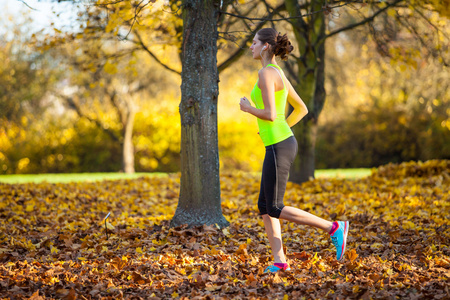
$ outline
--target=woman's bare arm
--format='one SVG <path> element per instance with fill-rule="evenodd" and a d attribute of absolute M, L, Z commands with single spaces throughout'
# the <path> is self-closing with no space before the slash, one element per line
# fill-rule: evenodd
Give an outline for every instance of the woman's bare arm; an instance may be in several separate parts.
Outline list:
<path fill-rule="evenodd" d="M 275 121 L 277 114 L 275 104 L 275 86 L 272 72 L 267 69 L 263 69 L 258 72 L 259 81 L 258 79 L 258 85 L 261 90 L 264 107 L 264 109 L 259 109 L 251 106 L 250 101 L 246 98 L 241 98 L 240 106 L 242 111 L 247 112 L 261 119 L 271 121 Z"/>
<path fill-rule="evenodd" d="M 290 127 L 291 127 L 298 123 L 308 112 L 308 110 L 305 104 L 295 90 L 290 82 L 286 79 L 287 86 L 288 92 L 288 101 L 291 105 L 293 107 L 293 111 L 291 113 L 287 118 L 286 121 Z"/>

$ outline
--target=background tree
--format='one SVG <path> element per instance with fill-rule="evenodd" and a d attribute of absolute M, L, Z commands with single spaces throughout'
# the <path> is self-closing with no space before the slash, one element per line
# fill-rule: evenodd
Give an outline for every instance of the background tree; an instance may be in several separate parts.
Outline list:
<path fill-rule="evenodd" d="M 138 76 L 143 72 L 137 72 L 137 59 L 133 54 L 135 49 L 111 42 L 105 43 L 95 40 L 74 39 L 70 45 L 66 45 L 60 54 L 61 60 L 66 63 L 71 71 L 67 72 L 69 80 L 62 83 L 61 92 L 56 92 L 57 96 L 65 101 L 68 107 L 72 109 L 81 117 L 86 118 L 104 131 L 114 141 L 119 144 L 122 151 L 122 170 L 126 173 L 134 173 L 135 169 L 134 148 L 132 140 L 135 116 L 139 105 L 140 92 L 150 85 L 155 76 Z"/>
<path fill-rule="evenodd" d="M 159 74 L 152 71 L 152 65 L 143 53 L 148 54 L 167 69 L 178 74 L 179 72 L 166 65 L 165 59 L 160 60 L 154 56 L 177 41 L 177 35 L 171 39 L 171 26 L 176 26 L 176 19 L 169 13 L 165 13 L 159 4 L 149 1 L 142 5 L 143 1 L 119 1 L 112 3 L 108 1 L 99 1 L 91 5 L 76 9 L 80 11 L 77 21 L 80 26 L 74 26 L 69 32 L 55 28 L 57 34 L 49 35 L 42 46 L 43 50 L 56 50 L 58 56 L 68 67 L 70 71 L 70 87 L 65 88 L 66 93 L 57 93 L 58 97 L 64 100 L 69 108 L 74 109 L 80 117 L 86 118 L 103 130 L 114 141 L 119 144 L 122 151 L 122 170 L 127 173 L 133 173 L 135 169 L 134 157 L 135 153 L 132 137 L 135 117 L 140 105 L 150 93 L 154 93 L 154 87 L 161 88 L 167 81 Z M 168 26 L 158 29 L 161 21 L 167 21 Z M 151 50 L 145 45 L 151 41 L 156 47 Z M 141 21 L 135 22 L 139 17 Z M 78 4 L 74 2 L 74 7 Z"/>
<path fill-rule="evenodd" d="M 420 54 L 427 49 L 420 48 L 420 41 L 402 28 L 398 33 L 402 40 L 402 44 L 417 44 L 413 47 L 394 48 L 390 51 L 391 56 L 382 55 L 376 46 L 376 42 L 368 37 L 363 27 L 353 31 L 351 37 L 345 34 L 327 40 L 327 85 L 328 97 L 321 118 L 316 148 L 318 168 L 378 167 L 389 162 L 395 163 L 414 160 L 425 161 L 436 158 L 450 158 L 450 84 L 448 68 L 439 61 L 440 57 L 445 61 L 450 60 L 450 48 L 442 47 L 438 59 Z M 439 23 L 442 34 L 450 34 L 450 28 L 444 17 L 439 17 L 438 13 L 432 13 L 433 22 Z"/>
<path fill-rule="evenodd" d="M 25 12 L 19 22 L 11 16 L 0 19 L 0 25 L 4 30 L 0 35 L 0 154 L 0 172 L 7 173 L 19 171 L 25 168 L 30 162 L 29 158 L 20 157 L 20 152 L 12 137 L 16 136 L 23 139 L 26 132 L 34 122 L 39 122 L 47 108 L 51 106 L 48 96 L 48 91 L 59 79 L 62 72 L 54 62 L 48 53 L 40 53 L 33 45 L 32 29 L 29 15 Z M 7 156 L 8 151 L 12 154 Z"/>
<path fill-rule="evenodd" d="M 49 87 L 56 82 L 60 73 L 56 69 L 48 55 L 37 52 L 32 43 L 32 37 L 29 33 L 30 18 L 25 14 L 23 21 L 13 26 L 7 24 L 3 24 L 6 30 L 0 35 L 0 59 L 2 63 L 0 65 L 0 116 L 3 120 L 19 124 L 23 116 L 29 117 L 33 116 L 38 117 L 48 104 L 42 101 Z M 8 17 L 8 23 L 12 21 L 12 17 Z"/>
<path fill-rule="evenodd" d="M 385 55 L 390 55 L 390 48 L 397 46 L 405 49 L 409 44 L 398 45 L 401 41 L 397 35 L 400 26 L 405 26 L 411 30 L 417 39 L 422 39 L 421 35 L 425 28 L 418 26 L 426 22 L 433 24 L 426 16 L 432 7 L 428 4 L 401 0 L 383 2 L 373 1 L 364 7 L 355 7 L 357 14 L 352 14 L 353 20 L 347 23 L 339 24 L 339 20 L 333 19 L 338 24 L 327 31 L 325 22 L 328 18 L 326 14 L 315 14 L 305 18 L 297 18 L 290 22 L 296 38 L 297 46 L 300 51 L 301 56 L 295 58 L 295 66 L 287 64 L 291 79 L 296 83 L 296 88 L 307 105 L 310 112 L 302 123 L 294 127 L 294 132 L 299 142 L 299 155 L 296 159 L 291 170 L 291 180 L 295 182 L 303 182 L 314 176 L 315 162 L 315 146 L 319 116 L 325 102 L 325 43 L 327 39 L 337 34 L 363 26 L 367 26 L 379 50 Z M 302 7 L 298 1 L 286 1 L 286 5 L 289 16 L 293 17 L 319 10 L 325 4 L 321 1 L 308 1 L 306 5 Z M 424 42 L 422 46 L 427 48 L 431 54 L 437 55 L 435 46 L 440 44 L 438 34 L 431 34 L 428 43 Z M 330 11 L 329 17 L 333 17 L 333 13 L 343 13 L 342 9 L 337 12 Z"/>

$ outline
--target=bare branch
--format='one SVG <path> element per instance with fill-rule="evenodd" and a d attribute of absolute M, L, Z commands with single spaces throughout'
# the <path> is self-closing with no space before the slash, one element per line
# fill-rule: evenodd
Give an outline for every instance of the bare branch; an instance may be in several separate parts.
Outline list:
<path fill-rule="evenodd" d="M 444 35 L 447 39 L 450 39 L 450 38 L 445 32 L 441 30 L 426 17 L 420 10 L 416 8 L 415 11 L 416 12 L 431 26 L 435 29 L 437 33 L 440 33 Z"/>
<path fill-rule="evenodd" d="M 119 143 L 120 139 L 115 133 L 115 132 L 109 129 L 104 127 L 102 123 L 97 119 L 95 119 L 91 118 L 83 113 L 80 108 L 78 103 L 75 101 L 73 97 L 66 96 L 62 94 L 58 93 L 55 93 L 55 96 L 64 99 L 71 109 L 75 110 L 75 111 L 80 118 L 83 117 L 87 119 L 91 122 L 95 124 L 110 136 L 112 140 L 113 140 Z"/>
<path fill-rule="evenodd" d="M 218 69 L 219 73 L 228 67 L 241 56 L 242 56 L 246 48 L 247 43 L 253 38 L 254 32 L 255 32 L 262 28 L 267 21 L 263 21 L 259 22 L 255 29 L 247 35 L 247 36 L 236 51 L 227 59 L 218 66 Z M 278 11 L 284 8 L 284 3 L 283 3 L 268 15 L 268 17 L 264 19 L 270 20 L 271 17 Z"/>
<path fill-rule="evenodd" d="M 351 24 L 347 26 L 334 31 L 325 36 L 324 39 L 326 39 L 335 35 L 342 32 L 353 29 L 357 27 L 373 21 L 375 17 L 384 12 L 389 8 L 403 1 L 404 0 L 396 0 L 394 2 L 379 10 L 370 17 L 367 18 L 359 22 Z"/>
<path fill-rule="evenodd" d="M 139 14 L 143 8 L 150 4 L 150 1 L 145 4 L 141 7 L 141 4 L 146 0 L 141 0 L 137 6 L 136 6 L 133 18 L 127 21 L 127 22 L 131 20 L 132 20 L 128 33 L 126 34 L 124 38 L 118 38 L 121 40 L 125 40 L 131 32 L 135 23 L 139 23 L 137 19 Z"/>
<path fill-rule="evenodd" d="M 277 10 L 269 4 L 266 0 L 262 0 L 266 7 L 268 11 L 270 10 L 274 11 L 276 15 L 277 15 L 281 18 L 286 18 L 280 13 L 285 9 L 281 9 Z M 306 4 L 302 4 L 304 5 L 299 5 L 299 9 L 304 9 L 306 6 Z M 271 21 L 273 29 L 274 27 L 275 29 L 275 23 L 272 21 Z M 292 24 L 293 23 L 289 20 L 286 20 L 287 22 Z"/>
<path fill-rule="evenodd" d="M 237 7 L 233 6 L 234 10 L 236 11 L 238 15 L 242 16 L 246 16 L 250 14 L 250 12 L 254 10 L 258 6 L 258 2 L 255 2 L 253 6 L 247 9 L 248 10 L 244 13 L 241 13 L 238 9 Z"/>
<path fill-rule="evenodd" d="M 178 70 L 173 69 L 165 64 L 159 60 L 153 52 L 145 45 L 137 31 L 134 31 L 134 33 L 138 39 L 139 41 L 140 42 L 132 41 L 142 46 L 143 49 L 152 57 L 161 65 L 166 69 L 179 75 L 181 75 L 181 72 L 177 71 Z"/>
<path fill-rule="evenodd" d="M 428 48 L 427 43 L 423 40 L 422 36 L 418 33 L 415 27 L 411 25 L 411 24 L 407 19 L 403 20 L 399 17 L 397 15 L 396 19 L 399 23 L 403 25 L 420 43 L 426 50 Z"/>
<path fill-rule="evenodd" d="M 28 7 L 29 8 L 33 10 L 38 11 L 38 10 L 34 8 L 29 5 L 23 0 L 16 0 L 22 3 Z"/>
<path fill-rule="evenodd" d="M 124 0 L 118 0 L 116 1 L 107 3 L 103 3 L 97 4 L 99 3 L 92 4 L 95 6 L 100 6 L 98 7 L 111 5 L 118 4 L 126 1 Z"/>
<path fill-rule="evenodd" d="M 272 22 L 285 21 L 302 18 L 319 13 L 323 12 L 327 12 L 332 9 L 346 6 L 355 3 L 362 3 L 361 0 L 357 0 L 348 2 L 338 4 L 334 6 L 330 6 L 324 7 L 320 10 L 315 11 L 305 14 L 294 17 L 288 17 L 276 19 L 262 18 L 253 18 L 221 11 L 222 14 L 230 15 L 231 16 L 252 21 L 262 21 L 266 22 L 268 21 Z"/>
<path fill-rule="evenodd" d="M 437 57 L 438 56 L 436 52 L 436 50 L 430 48 L 429 44 L 422 38 L 422 36 L 413 25 L 407 19 L 403 20 L 401 18 L 397 18 L 398 22 L 399 22 L 419 41 L 423 48 L 427 49 L 429 52 L 433 57 Z M 442 55 L 442 51 L 438 50 L 437 53 L 438 51 L 441 55 L 440 56 L 443 60 L 444 65 L 448 66 L 444 58 L 444 55 Z"/>

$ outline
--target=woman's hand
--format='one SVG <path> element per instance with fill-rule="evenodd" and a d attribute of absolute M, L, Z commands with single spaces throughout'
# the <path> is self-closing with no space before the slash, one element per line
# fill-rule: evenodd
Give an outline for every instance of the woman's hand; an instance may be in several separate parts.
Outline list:
<path fill-rule="evenodd" d="M 240 107 L 241 111 L 246 112 L 248 112 L 250 107 L 252 107 L 249 100 L 245 97 L 244 97 L 240 99 Z"/>

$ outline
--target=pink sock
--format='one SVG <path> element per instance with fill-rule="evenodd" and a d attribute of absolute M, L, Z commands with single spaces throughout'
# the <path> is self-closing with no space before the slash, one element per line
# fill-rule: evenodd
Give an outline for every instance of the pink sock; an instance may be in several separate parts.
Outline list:
<path fill-rule="evenodd" d="M 338 224 L 337 222 L 333 222 L 332 225 L 332 227 L 329 233 L 330 235 L 334 234 L 334 233 L 337 229 L 338 228 Z"/>
<path fill-rule="evenodd" d="M 276 263 L 274 264 L 276 267 L 280 267 L 279 268 L 284 270 L 285 269 L 289 266 L 288 265 L 287 263 Z"/>

